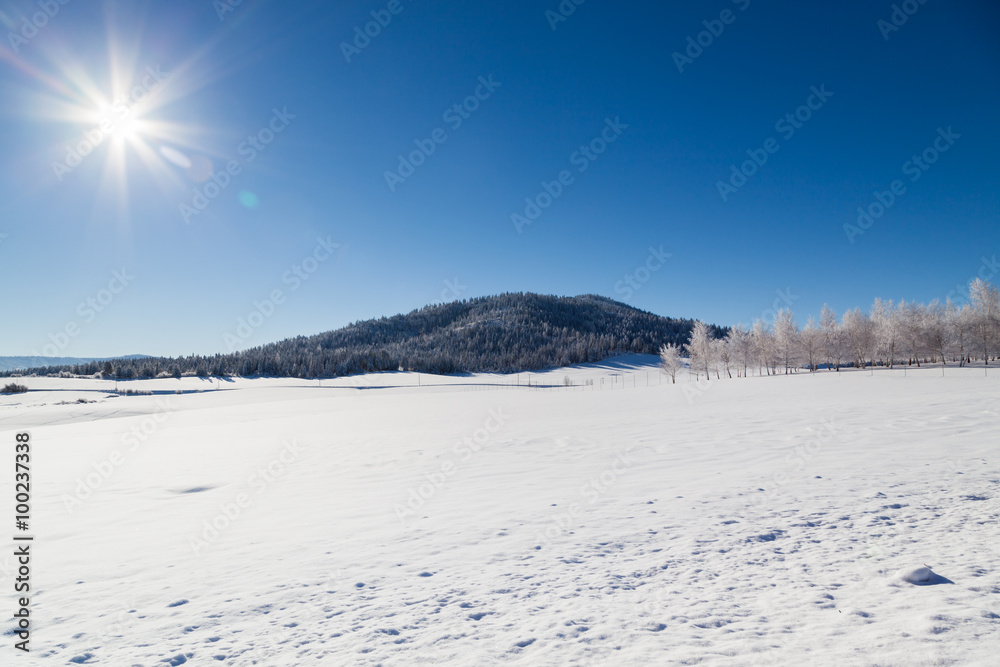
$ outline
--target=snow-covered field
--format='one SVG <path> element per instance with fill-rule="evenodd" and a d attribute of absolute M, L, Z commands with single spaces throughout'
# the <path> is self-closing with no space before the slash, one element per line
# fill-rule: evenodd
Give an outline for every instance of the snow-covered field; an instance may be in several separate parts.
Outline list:
<path fill-rule="evenodd" d="M 16 651 L 8 620 L 0 664 L 204 665 L 651 664 L 996 665 L 1000 639 L 1000 370 L 985 378 L 982 368 L 830 373 L 666 384 L 648 356 L 531 375 L 532 384 L 561 385 L 567 375 L 577 386 L 551 389 L 499 386 L 528 378 L 489 376 L 448 378 L 392 373 L 329 381 L 243 380 L 215 384 L 193 378 L 127 383 L 157 395 L 111 397 L 101 380 L 26 378 L 29 394 L 0 397 L 0 438 L 12 472 L 15 433 L 28 430 L 32 439 L 32 653 Z M 14 613 L 12 546 L 0 554 L 4 604 Z M 13 535 L 13 473 L 0 479 L 6 524 Z M 922 585 L 907 582 L 897 571 L 928 566 L 938 575 Z"/>

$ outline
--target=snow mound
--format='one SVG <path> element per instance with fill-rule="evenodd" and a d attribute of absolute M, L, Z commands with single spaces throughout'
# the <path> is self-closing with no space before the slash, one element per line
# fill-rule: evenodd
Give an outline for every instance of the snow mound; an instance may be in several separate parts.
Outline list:
<path fill-rule="evenodd" d="M 933 572 L 930 568 L 922 566 L 905 568 L 898 571 L 897 576 L 901 579 L 910 583 L 918 584 L 927 583 L 935 576 Z"/>
<path fill-rule="evenodd" d="M 954 583 L 949 580 L 935 573 L 928 566 L 919 566 L 900 569 L 896 574 L 896 579 L 917 585 L 931 585 L 941 583 Z"/>

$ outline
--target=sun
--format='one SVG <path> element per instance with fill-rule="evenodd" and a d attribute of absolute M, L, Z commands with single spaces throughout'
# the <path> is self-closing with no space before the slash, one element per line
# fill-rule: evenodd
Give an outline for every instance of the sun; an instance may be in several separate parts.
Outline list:
<path fill-rule="evenodd" d="M 138 223 L 129 210 L 133 203 L 156 200 L 174 206 L 212 176 L 216 165 L 232 158 L 217 144 L 221 129 L 210 122 L 217 110 L 207 108 L 197 94 L 233 72 L 230 63 L 220 65 L 207 59 L 217 45 L 231 35 L 228 29 L 201 43 L 187 45 L 180 51 L 148 48 L 140 30 L 126 32 L 116 29 L 115 16 L 109 16 L 102 49 L 81 52 L 70 47 L 70 42 L 54 40 L 38 45 L 44 64 L 33 63 L 0 48 L 0 62 L 13 64 L 25 77 L 19 112 L 31 123 L 50 169 L 36 175 L 40 185 L 56 187 L 83 185 L 82 192 L 93 200 L 91 209 L 102 213 L 93 217 L 103 225 L 116 225 L 124 230 Z"/>
<path fill-rule="evenodd" d="M 125 117 L 116 124 L 112 131 L 112 138 L 119 141 L 132 142 L 138 141 L 143 135 L 141 122 L 138 118 L 132 117 Z"/>
<path fill-rule="evenodd" d="M 125 102 L 119 102 L 113 105 L 99 104 L 88 116 L 90 137 L 100 136 L 94 143 L 100 143 L 107 138 L 119 144 L 127 143 L 135 145 L 147 138 L 140 109 L 128 106 Z"/>
<path fill-rule="evenodd" d="M 217 157 L 205 148 L 212 130 L 189 120 L 193 115 L 185 105 L 189 96 L 206 86 L 214 74 L 196 66 L 205 57 L 208 47 L 177 56 L 168 65 L 144 51 L 138 37 L 125 38 L 109 28 L 106 57 L 82 57 L 62 43 L 52 42 L 45 47 L 46 66 L 33 65 L 14 55 L 0 55 L 0 61 L 10 61 L 29 78 L 24 90 L 22 112 L 36 124 L 37 132 L 46 144 L 51 169 L 48 175 L 58 185 L 95 176 L 99 179 L 92 191 L 96 206 L 116 203 L 125 215 L 114 218 L 124 225 L 131 224 L 126 202 L 157 194 L 170 201 L 189 189 L 192 183 L 203 179 L 193 167 Z M 176 112 L 188 122 L 171 119 Z"/>

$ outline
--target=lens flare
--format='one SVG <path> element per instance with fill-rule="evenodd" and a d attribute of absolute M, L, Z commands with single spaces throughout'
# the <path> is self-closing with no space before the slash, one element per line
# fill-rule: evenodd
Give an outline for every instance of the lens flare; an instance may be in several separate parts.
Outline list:
<path fill-rule="evenodd" d="M 179 167 L 186 170 L 192 168 L 192 161 L 183 153 L 167 145 L 162 145 L 159 150 L 162 156 L 169 161 Z"/>
<path fill-rule="evenodd" d="M 256 209 L 259 205 L 259 199 L 257 195 L 249 191 L 241 191 L 238 195 L 238 200 L 240 204 L 249 209 Z"/>

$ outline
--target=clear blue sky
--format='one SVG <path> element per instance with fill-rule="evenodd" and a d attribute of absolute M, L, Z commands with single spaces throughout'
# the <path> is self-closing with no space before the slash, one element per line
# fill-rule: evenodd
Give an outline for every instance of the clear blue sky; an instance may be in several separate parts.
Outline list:
<path fill-rule="evenodd" d="M 561 22 L 558 2 L 72 2 L 28 28 L 36 2 L 0 2 L 0 355 L 186 354 L 228 350 L 224 337 L 262 303 L 241 348 L 461 297 L 519 290 L 568 295 L 597 293 L 667 316 L 695 317 L 726 325 L 755 318 L 789 288 L 800 321 L 827 302 L 840 311 L 877 297 L 928 301 L 948 294 L 1000 252 L 1000 8 L 994 2 L 927 0 L 894 31 L 891 2 L 605 2 L 588 0 Z M 573 179 L 534 222 L 518 232 L 511 218 L 564 171 Z M 844 228 L 897 179 L 905 190 L 852 244 Z M 723 202 L 717 183 L 771 139 L 767 161 Z M 207 174 L 238 170 L 198 214 L 181 215 Z M 386 184 L 400 156 L 446 137 L 404 181 Z M 651 246 L 672 254 L 629 296 L 624 277 L 647 263 Z M 925 171 L 906 163 L 934 146 L 940 127 L 960 136 Z M 109 132 L 89 155 L 67 168 L 67 146 L 80 144 L 106 118 Z M 339 244 L 305 281 L 287 272 L 317 251 L 317 238 Z M 344 56 L 374 12 L 392 20 Z M 594 160 L 573 153 L 604 134 L 613 140 Z M 811 102 L 793 135 L 776 122 Z M 701 40 L 680 72 L 674 54 Z M 271 314 L 264 303 L 275 289 L 284 297 Z M 464 118 L 449 109 L 475 95 Z M 812 86 L 833 94 L 810 98 Z"/>

